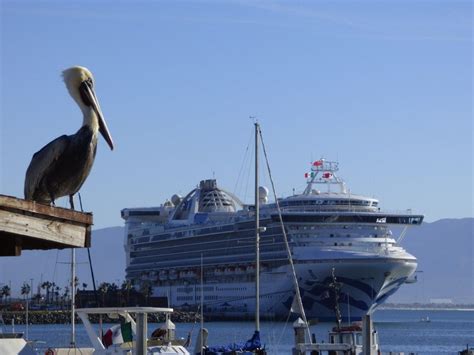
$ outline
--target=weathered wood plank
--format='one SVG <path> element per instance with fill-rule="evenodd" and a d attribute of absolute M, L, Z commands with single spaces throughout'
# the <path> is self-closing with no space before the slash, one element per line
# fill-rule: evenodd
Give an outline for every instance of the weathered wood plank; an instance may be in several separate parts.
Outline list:
<path fill-rule="evenodd" d="M 40 239 L 45 241 L 57 243 L 70 246 L 71 247 L 86 247 L 86 234 L 87 226 L 83 226 L 55 221 L 54 220 L 46 221 L 43 219 L 31 216 L 27 216 L 22 214 L 9 211 L 0 210 L 0 220 L 1 230 L 4 232 L 31 238 Z"/>
<path fill-rule="evenodd" d="M 93 223 L 92 213 L 85 213 L 59 207 L 53 207 L 34 202 L 16 198 L 11 196 L 4 195 L 0 195 L 0 209 L 19 210 L 34 214 L 39 214 L 50 217 L 57 218 L 73 222 L 92 225 Z"/>
<path fill-rule="evenodd" d="M 91 237 L 91 227 L 93 223 L 92 214 L 79 212 L 67 209 L 44 205 L 31 201 L 22 200 L 11 196 L 0 195 L 0 256 L 17 256 L 21 254 L 22 249 L 50 249 L 84 247 L 90 247 Z"/>

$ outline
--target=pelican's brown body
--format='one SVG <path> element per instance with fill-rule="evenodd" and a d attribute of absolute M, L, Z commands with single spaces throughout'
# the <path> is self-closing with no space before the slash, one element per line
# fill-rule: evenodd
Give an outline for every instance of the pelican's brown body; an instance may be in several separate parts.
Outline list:
<path fill-rule="evenodd" d="M 47 204 L 52 203 L 58 198 L 65 196 L 72 196 L 78 192 L 90 173 L 96 154 L 98 132 L 101 132 L 111 148 L 113 150 L 113 143 L 104 120 L 94 92 L 92 75 L 86 68 L 74 67 L 64 71 L 66 85 L 71 95 L 80 107 L 84 115 L 84 124 L 74 135 L 63 135 L 50 142 L 40 150 L 34 154 L 26 173 L 24 191 L 25 199 Z"/>
<path fill-rule="evenodd" d="M 73 195 L 78 192 L 88 176 L 91 170 L 95 158 L 97 146 L 97 136 L 94 137 L 93 133 L 87 126 L 83 126 L 76 134 L 70 136 L 64 135 L 52 141 L 35 154 L 29 167 L 26 174 L 25 185 L 25 199 L 48 204 L 60 197 L 64 196 Z M 40 176 L 36 176 L 33 172 L 38 170 L 38 166 L 44 165 L 47 161 L 47 167 Z"/>

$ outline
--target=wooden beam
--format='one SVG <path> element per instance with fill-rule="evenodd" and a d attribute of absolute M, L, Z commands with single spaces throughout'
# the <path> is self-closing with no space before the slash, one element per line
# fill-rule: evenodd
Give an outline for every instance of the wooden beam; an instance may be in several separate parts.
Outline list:
<path fill-rule="evenodd" d="M 2 240 L 2 244 L 0 250 L 0 256 L 20 256 L 22 251 L 21 244 L 21 238 L 18 238 L 14 235 L 12 235 L 8 238 L 4 238 L 4 240 Z"/>
<path fill-rule="evenodd" d="M 80 247 L 90 247 L 91 239 L 91 228 L 93 219 L 91 213 L 84 213 L 66 209 L 44 205 L 31 201 L 22 200 L 11 196 L 0 195 L 0 256 L 16 256 L 20 255 L 22 249 L 56 249 Z"/>
<path fill-rule="evenodd" d="M 34 201 L 30 201 L 16 198 L 11 196 L 0 195 L 0 209 L 17 210 L 39 215 L 51 217 L 73 222 L 92 225 L 93 221 L 92 213 L 74 211 L 74 210 L 58 207 L 54 207 L 38 203 Z"/>

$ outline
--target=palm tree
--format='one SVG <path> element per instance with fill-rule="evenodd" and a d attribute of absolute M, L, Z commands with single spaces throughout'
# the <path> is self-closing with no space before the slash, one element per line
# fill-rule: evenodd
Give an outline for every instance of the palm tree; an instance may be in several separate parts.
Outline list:
<path fill-rule="evenodd" d="M 47 282 L 42 282 L 40 286 L 41 289 L 45 290 L 47 286 Z"/>
<path fill-rule="evenodd" d="M 31 289 L 29 284 L 26 282 L 24 282 L 21 288 L 21 294 L 25 299 L 27 298 L 29 294 Z"/>
<path fill-rule="evenodd" d="M 11 294 L 11 290 L 9 286 L 8 285 L 4 285 L 6 286 L 3 286 L 2 291 L 2 298 L 4 295 L 5 299 L 5 303 L 7 303 L 7 300 L 8 298 Z"/>
<path fill-rule="evenodd" d="M 151 296 L 152 292 L 152 286 L 150 282 L 151 281 L 143 281 L 140 286 L 140 291 L 145 297 L 145 302 L 147 306 L 148 304 L 148 297 Z"/>
<path fill-rule="evenodd" d="M 127 305 L 129 305 L 130 301 L 130 290 L 132 289 L 132 285 L 130 280 L 124 280 L 121 286 L 121 290 L 126 292 L 127 296 Z"/>
<path fill-rule="evenodd" d="M 56 286 L 55 282 L 51 282 L 48 289 L 49 301 L 49 303 L 54 303 L 54 291 Z"/>
<path fill-rule="evenodd" d="M 21 293 L 23 296 L 25 300 L 26 308 L 27 311 L 26 316 L 26 321 L 27 325 L 29 323 L 28 318 L 28 312 L 29 304 L 28 306 L 29 300 L 28 301 L 29 294 L 31 289 L 29 284 L 26 282 L 24 282 L 21 288 Z"/>
<path fill-rule="evenodd" d="M 114 283 L 110 284 L 109 290 L 112 292 L 114 292 L 118 291 L 118 285 Z"/>
<path fill-rule="evenodd" d="M 102 293 L 102 306 L 106 305 L 105 304 L 105 296 L 108 291 L 109 291 L 110 284 L 106 282 L 104 282 L 99 285 L 98 291 Z"/>
<path fill-rule="evenodd" d="M 52 285 L 53 284 L 49 281 L 46 281 L 41 284 L 41 288 L 46 290 L 46 302 L 48 305 L 49 301 L 49 297 L 50 291 L 49 291 Z"/>
<path fill-rule="evenodd" d="M 55 301 L 58 306 L 59 301 L 59 297 L 60 293 L 59 292 L 61 288 L 58 285 L 57 287 L 56 285 L 54 294 L 55 296 Z"/>

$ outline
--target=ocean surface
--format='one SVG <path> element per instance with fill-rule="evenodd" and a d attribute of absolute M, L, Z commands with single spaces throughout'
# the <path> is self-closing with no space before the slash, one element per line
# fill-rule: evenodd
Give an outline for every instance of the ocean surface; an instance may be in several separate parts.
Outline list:
<path fill-rule="evenodd" d="M 474 311 L 464 310 L 378 310 L 373 317 L 375 327 L 379 335 L 380 347 L 383 353 L 391 352 L 399 352 L 423 354 L 435 354 L 439 353 L 454 354 L 466 348 L 467 343 L 474 348 Z M 251 322 L 206 322 L 205 326 L 209 331 L 208 344 L 213 345 L 222 345 L 234 342 L 244 342 L 252 336 L 255 325 Z M 269 354 L 290 354 L 294 342 L 292 324 L 283 322 L 267 322 L 261 322 L 261 332 L 262 340 Z M 69 345 L 71 325 L 29 325 L 29 339 L 43 341 L 49 346 L 57 347 Z M 198 333 L 199 324 L 187 323 L 177 323 L 177 336 L 185 338 L 192 331 L 192 345 L 190 351 L 194 348 L 195 339 Z M 327 342 L 328 331 L 335 325 L 328 323 L 321 323 L 311 327 L 311 331 L 315 334 L 318 342 L 323 340 Z M 91 346 L 82 323 L 76 326 L 76 342 L 78 346 Z M 148 327 L 149 333 L 161 325 L 149 323 Z M 16 325 L 15 331 L 25 331 L 25 325 Z M 431 322 L 423 322 L 421 318 L 429 318 Z M 45 347 L 40 342 L 38 347 Z M 109 328 L 104 324 L 104 329 Z"/>

